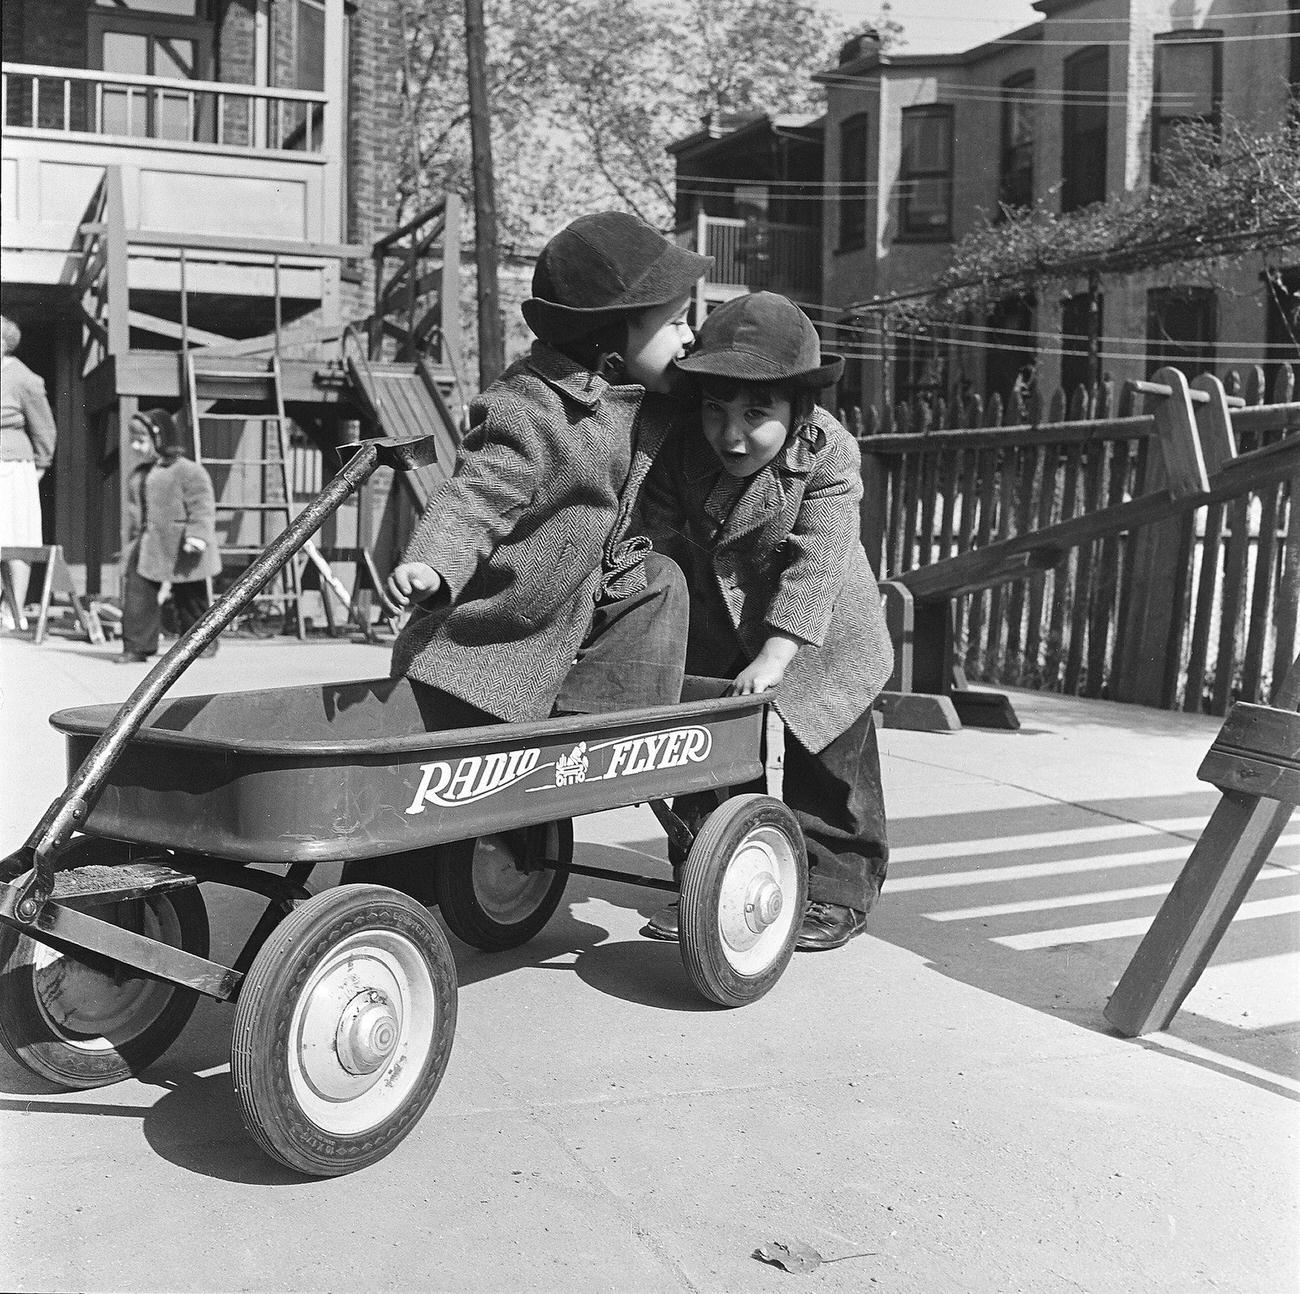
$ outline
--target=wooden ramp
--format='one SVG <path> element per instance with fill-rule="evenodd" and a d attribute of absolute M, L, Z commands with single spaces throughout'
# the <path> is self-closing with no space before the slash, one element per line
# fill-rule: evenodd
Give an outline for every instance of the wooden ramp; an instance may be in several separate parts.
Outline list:
<path fill-rule="evenodd" d="M 389 363 L 368 360 L 353 347 L 345 347 L 345 365 L 351 383 L 380 435 L 397 439 L 414 439 L 433 434 L 437 448 L 437 462 L 427 467 L 401 474 L 401 478 L 413 491 L 417 505 L 422 508 L 439 485 L 452 474 L 458 454 L 459 438 L 456 420 L 425 360 Z"/>

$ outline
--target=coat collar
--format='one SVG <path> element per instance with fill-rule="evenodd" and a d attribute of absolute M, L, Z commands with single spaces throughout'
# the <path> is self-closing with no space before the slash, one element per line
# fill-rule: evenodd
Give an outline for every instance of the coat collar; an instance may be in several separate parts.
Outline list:
<path fill-rule="evenodd" d="M 559 350 L 541 341 L 535 341 L 524 362 L 527 368 L 562 395 L 588 409 L 594 408 L 611 388 L 609 383 L 592 371 L 584 367 Z"/>

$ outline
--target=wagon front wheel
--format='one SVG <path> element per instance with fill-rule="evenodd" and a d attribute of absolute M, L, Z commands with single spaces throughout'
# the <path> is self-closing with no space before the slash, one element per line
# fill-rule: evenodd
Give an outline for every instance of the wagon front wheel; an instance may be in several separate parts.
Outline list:
<path fill-rule="evenodd" d="M 469 847 L 453 846 L 448 852 L 454 856 L 434 865 L 433 884 L 441 913 L 449 929 L 466 943 L 486 951 L 498 951 L 519 946 L 537 934 L 555 912 L 567 884 L 573 848 L 572 822 L 567 819 L 481 837 Z"/>
<path fill-rule="evenodd" d="M 132 1077 L 161 1056 L 182 1032 L 198 1001 L 197 993 L 166 981 L 144 976 L 95 955 L 39 942 L 7 925 L 0 925 L 0 1046 L 30 1074 L 56 1090 L 96 1088 Z M 197 886 L 187 886 L 88 909 L 90 915 L 204 958 L 209 953 L 209 926 L 205 904 Z"/>
<path fill-rule="evenodd" d="M 277 927 L 251 964 L 237 1002 L 232 1043 L 232 1076 L 243 1120 L 254 1140 L 272 1157 L 293 1170 L 315 1176 L 336 1176 L 367 1166 L 388 1154 L 410 1131 L 429 1104 L 445 1072 L 454 1036 L 457 1004 L 455 967 L 445 935 L 424 907 L 406 895 L 381 886 L 347 885 L 324 891 L 299 907 Z"/>
<path fill-rule="evenodd" d="M 695 840 L 682 870 L 679 924 L 682 959 L 692 983 L 706 999 L 723 1006 L 742 1006 L 764 995 L 783 973 L 794 949 L 806 899 L 807 883 L 806 845 L 796 817 L 781 801 L 767 795 L 745 794 L 728 799 L 708 817 Z"/>

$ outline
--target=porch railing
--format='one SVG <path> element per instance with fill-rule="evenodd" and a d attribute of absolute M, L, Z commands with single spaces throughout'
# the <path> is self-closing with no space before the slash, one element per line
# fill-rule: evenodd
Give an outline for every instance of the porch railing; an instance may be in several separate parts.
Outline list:
<path fill-rule="evenodd" d="M 692 223 L 675 230 L 676 242 L 714 258 L 715 262 L 708 276 L 708 282 L 733 287 L 765 288 L 776 291 L 806 292 L 819 290 L 821 279 L 819 231 L 802 226 L 701 215 Z"/>
<path fill-rule="evenodd" d="M 1054 568 L 953 601 L 956 657 L 972 679 L 1223 715 L 1234 700 L 1266 701 L 1294 656 L 1300 631 L 1300 480 L 1292 478 L 1159 524 L 1170 528 L 1166 548 L 1179 554 L 1166 572 L 1171 631 L 1155 657 L 1140 646 L 1148 637 L 1136 609 L 1152 591 L 1133 589 L 1140 531 L 1115 535 L 1073 548 Z M 868 435 L 860 440 L 864 464 L 863 543 L 882 577 L 892 577 L 970 550 L 1123 502 L 1149 491 L 1155 420 L 1139 409 L 1134 388 L 1126 386 L 1113 404 L 1106 390 L 1072 401 L 1068 419 L 1001 426 L 1000 407 L 965 428 L 950 412 L 934 426 L 925 412 L 922 431 Z M 1244 400 L 1231 419 L 1239 454 L 1300 435 L 1293 369 L 1280 367 L 1267 404 L 1263 370 L 1226 374 L 1224 387 Z M 844 414 L 850 424 L 863 422 L 855 409 Z"/>
<path fill-rule="evenodd" d="M 248 86 L 231 83 L 154 77 L 4 62 L 0 67 L 0 112 L 4 131 L 26 130 L 207 145 L 220 148 L 317 153 L 322 151 L 324 107 L 328 96 L 320 92 Z"/>

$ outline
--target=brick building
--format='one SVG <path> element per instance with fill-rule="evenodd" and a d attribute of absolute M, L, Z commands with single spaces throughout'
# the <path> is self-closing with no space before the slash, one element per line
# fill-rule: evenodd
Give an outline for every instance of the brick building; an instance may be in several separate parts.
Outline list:
<path fill-rule="evenodd" d="M 1300 83 L 1300 3 L 1261 4 L 1253 0 L 1037 0 L 1042 19 L 994 42 L 942 56 L 884 52 L 870 35 L 846 43 L 835 66 L 814 75 L 827 91 L 827 111 L 816 124 L 821 142 L 820 285 L 812 312 L 829 332 L 850 304 L 924 289 L 948 265 L 953 244 L 1002 203 L 1017 206 L 1040 201 L 1068 211 L 1146 183 L 1172 127 L 1181 119 L 1236 120 L 1272 129 L 1282 122 Z M 968 382 L 975 390 L 1007 392 L 1020 367 L 1034 361 L 1041 388 L 1073 387 L 1086 379 L 1087 298 L 1081 282 L 1076 291 L 1040 301 L 1010 300 L 993 317 L 956 326 L 944 342 L 886 335 L 869 319 L 836 339 L 854 357 L 839 396 L 845 405 L 894 401 Z M 1103 368 L 1118 380 L 1143 376 L 1162 362 L 1219 369 L 1280 358 L 1294 341 L 1273 295 L 1252 265 L 1210 275 L 1189 266 L 1106 281 L 1100 308 Z M 1282 276 L 1287 290 L 1300 293 L 1299 246 Z M 715 152 L 734 153 L 742 144 L 738 131 L 710 143 Z M 679 151 L 679 186 L 702 187 L 698 174 L 684 174 Z"/>

